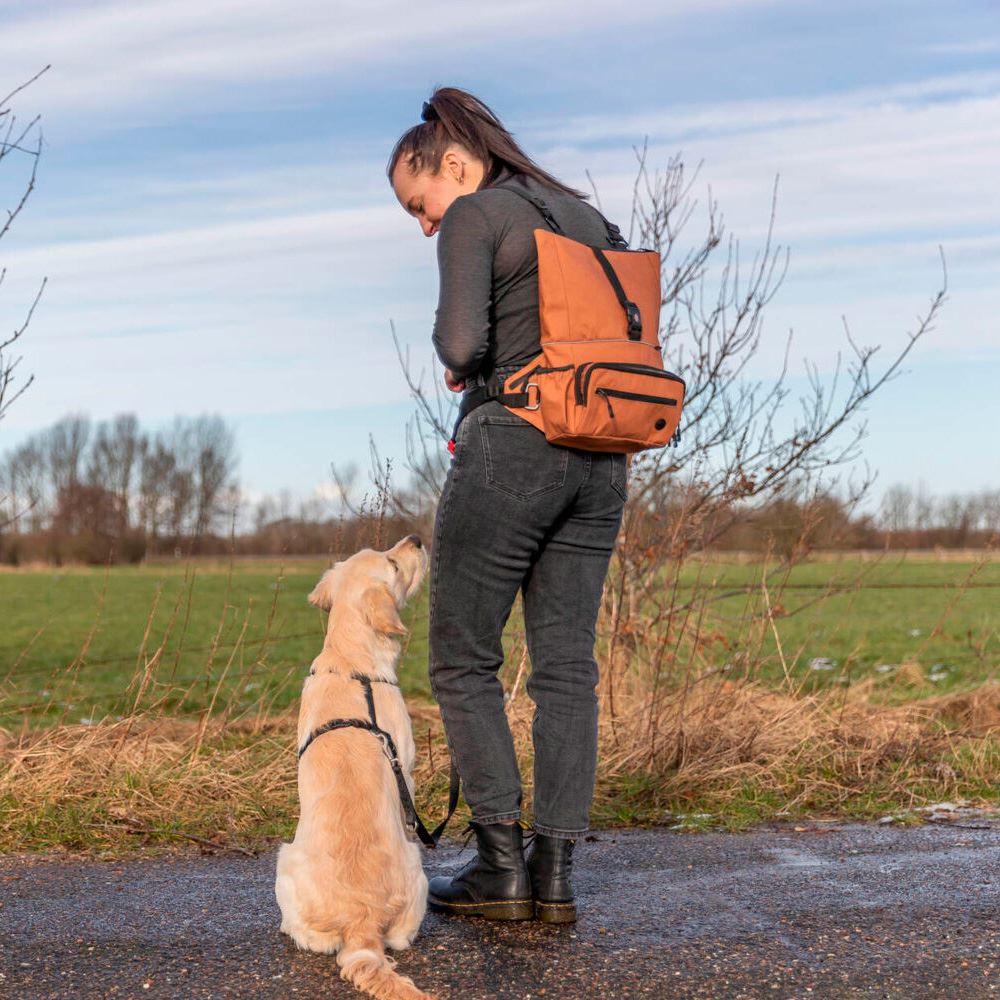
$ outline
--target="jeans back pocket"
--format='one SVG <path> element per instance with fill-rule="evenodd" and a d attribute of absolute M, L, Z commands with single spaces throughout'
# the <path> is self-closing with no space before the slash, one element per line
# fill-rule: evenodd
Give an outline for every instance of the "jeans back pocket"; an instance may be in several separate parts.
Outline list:
<path fill-rule="evenodd" d="M 569 450 L 548 443 L 543 433 L 517 416 L 507 416 L 482 414 L 478 417 L 484 453 L 486 482 L 490 487 L 520 500 L 529 500 L 559 489 L 565 484 L 569 457 Z"/>

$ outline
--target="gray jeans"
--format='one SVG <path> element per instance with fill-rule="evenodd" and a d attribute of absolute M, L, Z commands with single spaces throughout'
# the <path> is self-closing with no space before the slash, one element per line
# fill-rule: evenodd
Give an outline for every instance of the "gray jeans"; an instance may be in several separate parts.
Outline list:
<path fill-rule="evenodd" d="M 611 552 L 620 526 L 627 487 L 626 455 L 585 451 L 549 445 L 543 434 L 497 402 L 488 402 L 470 413 L 460 425 L 455 454 L 437 510 L 431 556 L 429 652 L 430 680 L 473 819 L 485 823 L 520 818 L 522 789 L 514 747 L 504 710 L 503 690 L 497 675 L 503 661 L 502 632 L 519 589 L 523 591 L 526 638 L 532 667 L 526 690 L 536 706 L 533 720 L 535 829 L 552 837 L 575 838 L 588 829 L 597 758 L 597 666 L 594 657 L 595 625 Z"/>

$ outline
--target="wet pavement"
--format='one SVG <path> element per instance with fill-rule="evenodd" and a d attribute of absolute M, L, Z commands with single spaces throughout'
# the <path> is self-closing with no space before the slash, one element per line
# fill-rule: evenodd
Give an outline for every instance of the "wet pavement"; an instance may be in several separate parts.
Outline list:
<path fill-rule="evenodd" d="M 509 924 L 428 915 L 414 949 L 399 956 L 399 969 L 442 1000 L 575 1000 L 631 998 L 781 998 L 1000 999 L 1000 822 L 993 820 L 959 825 L 939 823 L 913 827 L 803 823 L 804 830 L 774 825 L 739 834 L 604 830 L 577 847 L 575 878 L 581 917 L 575 927 Z M 215 855 L 107 862 L 21 856 L 0 858 L 0 997 L 21 1000 L 40 998 L 349 998 L 361 995 L 339 980 L 333 958 L 299 952 L 278 930 L 279 914 L 273 893 L 275 853 L 255 858 Z M 452 871 L 460 849 L 450 848 L 425 858 L 429 874 Z"/>

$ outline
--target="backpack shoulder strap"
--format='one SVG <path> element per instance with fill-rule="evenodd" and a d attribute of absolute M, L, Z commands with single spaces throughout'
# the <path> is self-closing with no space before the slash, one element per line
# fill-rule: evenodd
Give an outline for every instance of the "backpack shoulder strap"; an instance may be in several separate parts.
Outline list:
<path fill-rule="evenodd" d="M 628 299 L 620 280 L 601 248 L 595 246 L 591 248 L 605 274 L 625 314 L 629 339 L 640 340 L 642 332 L 642 325 L 639 307 Z M 546 222 L 557 234 L 564 235 L 561 229 L 543 200 L 520 185 L 511 186 L 506 181 L 500 186 L 523 197 L 537 208 Z M 628 250 L 628 244 L 621 235 L 619 228 L 611 223 L 598 211 L 599 215 L 605 224 L 610 249 L 619 250 Z M 505 405 L 526 405 L 511 402 Z M 464 415 L 460 413 L 459 422 Z"/>
<path fill-rule="evenodd" d="M 560 235 L 566 235 L 543 199 L 529 191 L 521 183 L 505 181 L 492 186 L 510 191 L 525 199 L 539 211 L 546 223 L 552 231 Z"/>
<path fill-rule="evenodd" d="M 513 192 L 528 201 L 539 211 L 549 228 L 559 235 L 565 235 L 562 229 L 544 200 L 529 190 L 514 177 L 492 186 Z M 622 235 L 619 228 L 604 217 L 594 206 L 590 206 L 598 214 L 605 226 L 609 248 L 614 249 L 628 249 L 628 244 Z"/>

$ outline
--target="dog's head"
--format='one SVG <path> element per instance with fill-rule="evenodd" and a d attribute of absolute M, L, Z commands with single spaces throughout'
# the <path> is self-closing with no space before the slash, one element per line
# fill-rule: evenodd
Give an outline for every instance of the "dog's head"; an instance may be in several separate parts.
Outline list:
<path fill-rule="evenodd" d="M 404 636 L 407 631 L 400 620 L 399 611 L 419 587 L 428 566 L 427 551 L 417 535 L 408 535 L 386 551 L 364 549 L 326 571 L 308 597 L 310 604 L 331 612 L 331 618 L 340 611 L 347 613 L 357 612 L 368 625 L 378 633 L 389 636 Z"/>

